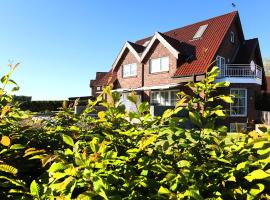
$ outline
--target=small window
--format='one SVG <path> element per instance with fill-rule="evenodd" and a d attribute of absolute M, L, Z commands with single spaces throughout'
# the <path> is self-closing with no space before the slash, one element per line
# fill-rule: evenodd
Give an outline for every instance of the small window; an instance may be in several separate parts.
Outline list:
<path fill-rule="evenodd" d="M 230 116 L 246 116 L 247 114 L 247 89 L 238 89 L 232 88 L 231 90 L 230 88 L 230 93 L 235 96 L 233 98 L 234 103 L 231 103 L 230 108 Z"/>
<path fill-rule="evenodd" d="M 155 73 L 160 72 L 169 71 L 169 57 L 160 57 L 162 58 L 152 59 L 150 61 L 150 73 Z"/>
<path fill-rule="evenodd" d="M 135 63 L 131 64 L 123 65 L 123 77 L 125 77 L 136 76 L 137 74 L 137 65 L 138 64 Z"/>
<path fill-rule="evenodd" d="M 235 43 L 235 34 L 232 30 L 230 34 L 230 39 L 231 43 Z"/>
<path fill-rule="evenodd" d="M 208 26 L 208 24 L 206 24 L 201 26 L 200 26 L 198 30 L 194 36 L 193 39 L 197 39 L 201 38 Z"/>
<path fill-rule="evenodd" d="M 96 90 L 97 88 L 97 92 L 98 91 L 102 90 L 102 86 L 97 86 Z"/>
<path fill-rule="evenodd" d="M 230 123 L 230 132 L 233 132 L 242 133 L 247 131 L 247 124 L 245 123 Z"/>

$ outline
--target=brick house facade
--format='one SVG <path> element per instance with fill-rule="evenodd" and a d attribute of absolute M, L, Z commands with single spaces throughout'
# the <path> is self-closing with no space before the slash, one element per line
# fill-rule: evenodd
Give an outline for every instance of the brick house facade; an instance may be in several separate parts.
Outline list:
<path fill-rule="evenodd" d="M 213 65 L 219 65 L 222 74 L 215 81 L 227 81 L 231 82 L 230 87 L 225 89 L 225 92 L 237 93 L 239 98 L 235 99 L 237 103 L 227 106 L 230 111 L 230 117 L 226 120 L 227 125 L 234 129 L 234 124 L 239 123 L 244 126 L 259 119 L 259 114 L 255 107 L 255 94 L 260 92 L 266 88 L 263 66 L 258 39 L 245 40 L 238 12 L 233 12 L 227 14 L 206 20 L 190 25 L 163 33 L 156 32 L 153 36 L 140 40 L 135 43 L 130 42 L 126 42 L 118 56 L 113 64 L 112 69 L 107 73 L 97 73 L 96 80 L 91 80 L 92 95 L 97 96 L 101 91 L 103 87 L 109 84 L 113 84 L 114 90 L 121 92 L 124 96 L 132 91 L 136 91 L 142 101 L 147 101 L 156 106 L 174 106 L 176 101 L 176 92 L 183 89 L 183 84 L 190 81 L 201 81 L 205 76 L 206 72 L 210 70 Z M 124 97 L 122 102 L 126 103 Z"/>

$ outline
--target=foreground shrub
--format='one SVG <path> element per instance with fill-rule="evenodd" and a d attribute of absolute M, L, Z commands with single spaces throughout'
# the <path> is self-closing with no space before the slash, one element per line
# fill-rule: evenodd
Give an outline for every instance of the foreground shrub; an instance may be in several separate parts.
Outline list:
<path fill-rule="evenodd" d="M 6 190 L 0 190 L 5 197 L 9 198 L 62 199 L 265 199 L 270 198 L 269 194 L 270 170 L 270 138 L 269 134 L 258 135 L 255 131 L 248 134 L 228 134 L 225 126 L 216 127 L 216 120 L 223 120 L 226 116 L 226 111 L 215 103 L 222 101 L 228 103 L 233 102 L 230 96 L 213 94 L 218 88 L 228 86 L 228 83 L 213 83 L 215 78 L 219 72 L 216 67 L 208 74 L 206 79 L 198 83 L 190 83 L 186 85 L 193 91 L 193 95 L 188 95 L 180 92 L 178 95 L 180 99 L 175 108 L 167 111 L 160 117 L 151 117 L 148 103 L 137 104 L 137 95 L 130 94 L 129 100 L 137 105 L 138 112 L 127 113 L 123 105 L 119 103 L 120 94 L 111 91 L 109 87 L 104 89 L 104 94 L 109 97 L 110 102 L 102 102 L 101 96 L 94 102 L 90 101 L 83 115 L 77 116 L 66 106 L 52 119 L 52 123 L 42 123 L 41 128 L 37 129 L 40 138 L 48 138 L 48 144 L 56 138 L 60 141 L 51 145 L 46 145 L 46 141 L 40 142 L 40 148 L 37 141 L 22 143 L 22 149 L 18 152 L 11 151 L 14 144 L 5 141 L 11 138 L 15 128 L 19 131 L 23 130 L 17 141 L 32 133 L 31 125 L 23 129 L 17 119 L 10 124 L 10 131 L 2 135 L 2 151 L 11 153 L 11 157 L 23 152 L 25 160 L 42 161 L 32 166 L 30 170 L 42 169 L 35 177 L 28 178 L 21 176 L 22 185 L 15 184 L 18 163 L 13 167 L 7 158 L 4 163 L 9 164 L 10 170 L 0 169 L 1 177 L 6 182 L 0 186 Z M 88 114 L 93 112 L 97 104 L 104 106 L 106 110 L 98 113 L 98 119 L 94 118 Z M 188 118 L 178 118 L 176 114 L 184 109 L 189 113 Z M 194 128 L 185 130 L 179 125 L 191 121 Z M 1 118 L 1 123 L 8 121 L 11 115 Z M 34 140 L 39 140 L 36 134 L 34 134 Z M 182 106 L 188 101 L 187 107 Z"/>

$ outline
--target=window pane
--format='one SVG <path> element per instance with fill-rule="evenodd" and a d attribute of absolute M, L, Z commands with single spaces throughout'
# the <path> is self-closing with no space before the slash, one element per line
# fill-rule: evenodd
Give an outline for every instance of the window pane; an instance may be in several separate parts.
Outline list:
<path fill-rule="evenodd" d="M 157 104 L 158 102 L 159 104 L 158 97 L 158 92 L 151 92 L 151 103 Z"/>
<path fill-rule="evenodd" d="M 130 67 L 130 75 L 133 76 L 137 75 L 137 66 L 134 62 L 134 64 L 131 64 Z"/>
<path fill-rule="evenodd" d="M 161 69 L 159 70 L 164 71 L 168 71 L 169 69 L 169 57 L 165 57 L 161 58 Z"/>
<path fill-rule="evenodd" d="M 123 76 L 125 77 L 130 75 L 130 65 L 124 65 L 123 68 Z"/>
<path fill-rule="evenodd" d="M 231 115 L 233 116 L 242 115 L 246 115 L 247 106 L 246 99 L 247 101 L 246 96 L 247 90 L 245 89 L 231 89 L 231 94 L 235 95 L 234 99 L 233 97 L 234 103 L 231 104 Z"/>
<path fill-rule="evenodd" d="M 160 60 L 158 59 L 152 59 L 150 62 L 151 73 L 158 72 L 160 71 Z"/>
<path fill-rule="evenodd" d="M 174 106 L 176 105 L 177 99 L 177 92 L 176 91 L 172 91 L 171 94 L 171 105 Z"/>
<path fill-rule="evenodd" d="M 161 105 L 165 105 L 165 102 L 166 96 L 165 92 L 160 92 L 160 103 Z"/>

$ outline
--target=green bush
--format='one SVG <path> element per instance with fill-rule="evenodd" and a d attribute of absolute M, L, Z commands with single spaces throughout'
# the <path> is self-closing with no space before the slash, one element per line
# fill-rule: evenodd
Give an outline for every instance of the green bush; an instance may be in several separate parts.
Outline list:
<path fill-rule="evenodd" d="M 0 97 L 9 99 L 0 103 L 2 112 L 0 126 L 1 145 L 0 182 L 0 194 L 3 198 L 20 199 L 127 199 L 265 199 L 270 198 L 270 133 L 260 135 L 255 132 L 247 134 L 228 134 L 225 126 L 216 127 L 216 121 L 226 118 L 227 112 L 215 102 L 223 101 L 227 103 L 233 102 L 231 96 L 216 95 L 215 91 L 221 87 L 227 87 L 229 83 L 214 83 L 215 78 L 219 72 L 215 66 L 202 82 L 186 84 L 192 91 L 194 95 L 188 95 L 182 92 L 178 93 L 179 101 L 174 109 L 168 110 L 160 117 L 152 117 L 149 112 L 149 107 L 148 103 L 137 104 L 137 97 L 133 93 L 127 98 L 136 105 L 139 111 L 127 113 L 124 106 L 119 102 L 121 94 L 111 91 L 109 87 L 105 88 L 103 92 L 109 97 L 110 101 L 102 103 L 101 96 L 95 101 L 90 101 L 82 115 L 75 115 L 67 105 L 53 118 L 51 123 L 40 121 L 40 126 L 35 127 L 31 119 L 31 114 L 20 111 L 15 105 L 6 112 L 6 107 L 12 99 L 2 91 Z M 102 105 L 107 109 L 98 113 L 98 119 L 94 118 L 88 114 L 94 112 L 96 105 Z M 191 120 L 195 128 L 185 130 L 178 125 Z M 176 114 L 184 109 L 190 114 L 187 118 L 178 118 Z M 22 164 L 28 166 L 30 170 L 19 175 Z M 37 171 L 36 176 L 27 176 L 32 173 Z M 183 107 L 184 102 L 188 102 L 187 106 Z M 16 117 L 16 113 L 21 114 Z"/>

